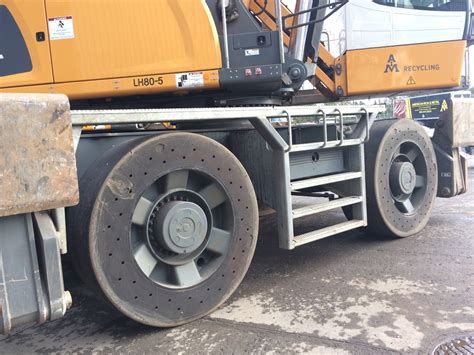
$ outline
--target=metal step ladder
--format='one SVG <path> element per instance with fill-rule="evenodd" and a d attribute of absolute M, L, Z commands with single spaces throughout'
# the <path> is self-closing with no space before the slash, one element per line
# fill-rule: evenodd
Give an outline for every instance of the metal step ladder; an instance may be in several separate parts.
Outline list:
<path fill-rule="evenodd" d="M 294 155 L 303 152 L 321 153 L 328 150 L 337 151 L 342 151 L 343 170 L 323 175 L 296 179 L 290 175 L 290 188 L 292 194 L 303 191 L 329 191 L 336 194 L 338 198 L 294 209 L 291 204 L 292 227 L 296 220 L 306 217 L 318 215 L 325 212 L 343 208 L 351 208 L 353 219 L 295 236 L 293 228 L 289 228 L 292 237 L 288 246 L 290 249 L 340 233 L 367 226 L 364 156 L 364 143 L 369 139 L 369 121 L 366 116 L 365 123 L 362 119 L 359 124 L 365 124 L 365 129 L 359 129 L 357 134 L 346 140 L 343 114 L 337 109 L 329 114 L 321 110 L 317 113 L 322 116 L 324 137 L 323 142 L 293 144 L 293 118 L 287 114 L 288 130 L 288 151 L 290 165 Z M 328 129 L 330 125 L 339 127 L 337 138 L 332 140 L 328 139 Z M 329 116 L 335 118 L 330 121 Z"/>

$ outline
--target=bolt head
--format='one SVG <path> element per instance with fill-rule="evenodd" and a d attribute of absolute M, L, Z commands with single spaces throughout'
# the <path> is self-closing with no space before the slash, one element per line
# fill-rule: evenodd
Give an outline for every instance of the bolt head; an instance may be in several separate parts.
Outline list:
<path fill-rule="evenodd" d="M 290 77 L 295 80 L 299 79 L 301 77 L 302 73 L 300 69 L 301 68 L 295 67 L 290 70 Z"/>

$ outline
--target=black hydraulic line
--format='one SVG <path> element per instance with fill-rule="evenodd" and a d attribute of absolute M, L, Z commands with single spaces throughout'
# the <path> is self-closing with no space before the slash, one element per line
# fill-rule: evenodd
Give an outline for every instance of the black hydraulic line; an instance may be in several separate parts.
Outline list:
<path fill-rule="evenodd" d="M 268 0 L 264 0 L 264 4 L 263 6 L 261 5 L 255 0 L 254 3 L 261 8 L 261 11 L 257 12 L 259 13 L 254 13 L 255 16 L 259 16 L 264 13 L 267 12 Z"/>
<path fill-rule="evenodd" d="M 335 13 L 350 1 L 348 0 L 341 0 L 326 5 L 314 7 L 310 9 L 294 13 L 289 15 L 283 16 L 283 23 L 285 24 L 287 19 L 295 17 L 308 12 L 314 13 L 314 12 L 322 9 L 329 8 L 332 10 L 324 17 L 320 19 L 309 21 L 305 23 L 291 26 L 285 26 L 284 30 L 290 30 L 296 28 L 308 26 L 312 24 L 323 22 Z"/>

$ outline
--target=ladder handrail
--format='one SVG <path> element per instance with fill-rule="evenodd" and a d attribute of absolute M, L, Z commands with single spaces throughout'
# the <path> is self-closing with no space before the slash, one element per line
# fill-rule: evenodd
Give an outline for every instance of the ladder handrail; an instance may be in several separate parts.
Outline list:
<path fill-rule="evenodd" d="M 327 123 L 327 117 L 326 112 L 321 109 L 320 108 L 317 112 L 317 114 L 321 112 L 322 112 L 323 118 L 323 129 L 324 139 L 323 143 L 321 147 L 323 148 L 327 145 L 328 141 Z"/>
<path fill-rule="evenodd" d="M 370 140 L 370 129 L 369 114 L 367 110 L 368 109 L 363 108 L 362 107 L 360 111 L 363 113 L 363 117 L 361 117 L 361 119 L 365 118 L 366 136 L 363 143 L 365 144 L 366 143 Z"/>
<path fill-rule="evenodd" d="M 285 113 L 287 117 L 288 127 L 288 135 L 289 133 L 288 140 L 288 147 L 289 148 L 285 149 L 285 153 L 291 152 L 293 146 L 292 127 L 292 117 L 290 113 L 286 110 L 283 112 Z"/>
<path fill-rule="evenodd" d="M 337 145 L 338 146 L 340 146 L 344 144 L 344 123 L 343 116 L 342 112 L 338 109 L 337 108 L 333 111 L 339 116 L 340 141 Z"/>

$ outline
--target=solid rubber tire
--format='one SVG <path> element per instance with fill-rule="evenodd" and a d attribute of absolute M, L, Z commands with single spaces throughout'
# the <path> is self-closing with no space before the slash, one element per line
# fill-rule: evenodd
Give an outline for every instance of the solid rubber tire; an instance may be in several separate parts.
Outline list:
<path fill-rule="evenodd" d="M 73 260 L 82 278 L 118 310 L 129 318 L 146 325 L 161 327 L 177 326 L 201 318 L 221 305 L 236 289 L 246 274 L 254 253 L 258 234 L 258 208 L 254 189 L 247 172 L 235 156 L 225 147 L 213 140 L 200 135 L 188 133 L 174 133 L 146 138 L 141 138 L 128 141 L 109 150 L 91 166 L 80 181 L 81 204 L 68 210 L 68 237 Z M 216 272 L 199 284 L 185 289 L 172 289 L 157 284 L 145 276 L 134 262 L 127 245 L 127 237 L 133 210 L 141 191 L 167 172 L 185 168 L 197 169 L 215 179 L 224 189 L 230 199 L 235 221 L 230 248 L 224 260 Z M 136 181 L 146 181 L 139 185 Z"/>
<path fill-rule="evenodd" d="M 368 223 L 367 232 L 392 237 L 408 237 L 420 232 L 428 223 L 437 193 L 437 164 L 435 152 L 431 141 L 422 126 L 411 120 L 405 119 L 398 120 L 384 120 L 376 121 L 370 130 L 370 140 L 365 146 L 365 163 Z M 426 192 L 421 203 L 421 207 L 416 210 L 414 214 L 408 215 L 404 214 L 397 209 L 394 204 L 389 202 L 391 198 L 389 184 L 389 179 L 387 171 L 391 156 L 395 150 L 402 142 L 410 142 L 416 144 L 421 150 L 427 166 L 427 171 Z"/>

